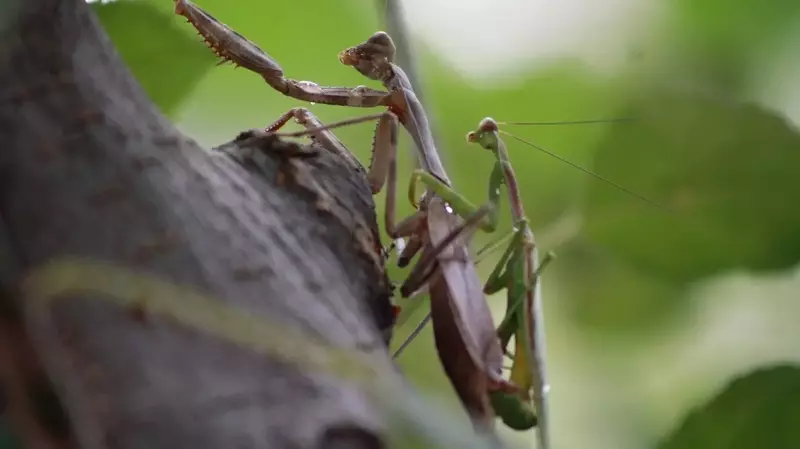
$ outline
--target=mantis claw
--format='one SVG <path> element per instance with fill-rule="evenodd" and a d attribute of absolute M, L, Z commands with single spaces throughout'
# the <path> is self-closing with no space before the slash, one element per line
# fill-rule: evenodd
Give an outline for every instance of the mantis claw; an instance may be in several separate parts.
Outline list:
<path fill-rule="evenodd" d="M 188 0 L 175 0 L 175 14 L 185 17 L 196 29 L 206 44 L 222 61 L 218 66 L 230 61 L 236 66 L 241 66 L 272 79 L 282 79 L 283 75 L 282 67 L 265 52 L 255 44 L 234 31 L 229 27 L 216 19 L 204 10 Z"/>

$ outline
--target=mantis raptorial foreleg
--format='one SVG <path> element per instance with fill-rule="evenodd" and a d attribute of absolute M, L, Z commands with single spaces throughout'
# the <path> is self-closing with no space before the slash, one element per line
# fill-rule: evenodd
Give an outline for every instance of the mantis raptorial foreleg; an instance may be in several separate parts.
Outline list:
<path fill-rule="evenodd" d="M 195 27 L 210 48 L 224 61 L 229 61 L 260 75 L 271 87 L 285 95 L 307 102 L 354 107 L 386 107 L 396 116 L 412 137 L 420 153 L 421 167 L 450 184 L 434 146 L 428 122 L 423 109 L 416 97 L 404 72 L 394 64 L 395 46 L 390 36 L 384 32 L 376 32 L 366 41 L 360 45 L 348 48 L 339 54 L 340 63 L 353 67 L 370 79 L 379 81 L 388 89 L 384 91 L 361 86 L 345 87 L 322 86 L 310 81 L 299 81 L 284 77 L 282 68 L 273 58 L 256 45 L 188 0 L 175 0 L 175 13 L 184 17 Z"/>
<path fill-rule="evenodd" d="M 175 0 L 175 13 L 184 16 L 198 31 L 212 51 L 223 60 L 245 68 L 260 75 L 271 87 L 287 96 L 308 102 L 356 107 L 371 107 L 388 105 L 390 98 L 389 92 L 358 86 L 354 88 L 322 86 L 310 81 L 300 81 L 284 77 L 282 68 L 278 63 L 258 46 L 213 17 L 201 8 L 188 0 Z"/>

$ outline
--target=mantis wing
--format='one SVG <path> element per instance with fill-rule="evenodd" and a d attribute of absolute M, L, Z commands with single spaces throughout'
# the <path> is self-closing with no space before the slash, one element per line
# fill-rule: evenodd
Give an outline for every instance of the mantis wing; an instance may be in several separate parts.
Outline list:
<path fill-rule="evenodd" d="M 487 393 L 496 389 L 513 389 L 501 376 L 503 357 L 490 312 L 476 271 L 466 246 L 458 240 L 435 255 L 442 275 L 433 277 L 430 285 L 431 307 L 437 351 L 444 368 L 463 404 L 469 413 L 476 430 L 492 429 L 494 425 L 494 413 Z M 428 209 L 429 242 L 423 251 L 430 252 L 440 243 L 451 237 L 460 225 L 458 218 L 447 212 L 443 200 L 434 196 L 429 202 Z"/>
<path fill-rule="evenodd" d="M 496 335 L 492 317 L 483 293 L 483 287 L 466 245 L 457 240 L 438 254 L 437 258 L 453 304 L 453 313 L 457 316 L 459 333 L 468 344 L 473 358 L 489 372 L 498 374 L 502 371 L 503 353 Z M 431 245 L 435 246 L 446 239 L 459 225 L 457 217 L 446 210 L 443 201 L 439 198 L 432 198 L 428 207 L 428 229 Z"/>

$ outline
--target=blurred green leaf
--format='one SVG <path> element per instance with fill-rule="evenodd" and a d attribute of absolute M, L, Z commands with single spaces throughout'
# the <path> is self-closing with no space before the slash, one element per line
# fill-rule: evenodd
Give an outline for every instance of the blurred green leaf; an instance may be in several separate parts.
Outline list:
<path fill-rule="evenodd" d="M 179 21 L 148 2 L 122 0 L 105 4 L 95 3 L 91 5 L 125 62 L 150 98 L 164 114 L 170 115 L 192 91 L 205 72 L 215 65 L 215 58 L 212 52 L 185 30 L 179 30 Z"/>
<path fill-rule="evenodd" d="M 656 447 L 660 449 L 750 449 L 756 448 L 787 449 L 800 447 L 800 427 L 796 425 L 800 420 L 800 368 L 796 366 L 781 365 L 756 371 L 732 381 L 723 392 L 708 403 L 689 414 L 679 428 Z"/>
<path fill-rule="evenodd" d="M 668 211 L 658 209 L 607 186 L 594 184 L 588 194 L 584 232 L 591 240 L 611 251 L 627 264 L 664 281 L 681 283 L 694 281 L 730 269 L 777 270 L 790 267 L 800 260 L 800 209 L 795 206 L 800 193 L 800 136 L 780 117 L 753 105 L 729 104 L 699 96 L 656 94 L 631 106 L 627 116 L 642 117 L 642 121 L 634 125 L 616 125 L 600 145 L 595 162 L 596 171 L 666 207 Z"/>
<path fill-rule="evenodd" d="M 661 326 L 668 324 L 677 308 L 683 305 L 681 298 L 682 290 L 672 284 L 663 282 L 626 264 L 607 252 L 580 239 L 558 249 L 559 263 L 554 266 L 559 285 L 563 285 L 566 292 L 562 300 L 572 319 L 590 329 L 619 335 L 632 334 L 640 337 L 644 334 L 651 334 Z"/>
<path fill-rule="evenodd" d="M 781 33 L 785 27 L 795 24 L 797 16 L 800 12 L 800 3 L 793 0 L 774 0 L 762 2 L 752 1 L 731 2 L 724 0 L 679 0 L 674 2 L 675 10 L 684 29 L 705 41 L 723 43 L 741 49 L 753 44 L 757 44 L 759 38 L 769 37 L 777 33 Z"/>
<path fill-rule="evenodd" d="M 711 75 L 713 80 L 726 84 L 735 89 L 747 81 L 748 67 L 759 53 L 774 48 L 777 41 L 796 28 L 797 21 L 800 16 L 800 2 L 791 0 L 748 1 L 703 0 L 679 0 L 673 3 L 677 22 L 670 35 L 670 39 L 679 39 L 682 43 L 682 50 L 690 57 L 684 62 Z"/>

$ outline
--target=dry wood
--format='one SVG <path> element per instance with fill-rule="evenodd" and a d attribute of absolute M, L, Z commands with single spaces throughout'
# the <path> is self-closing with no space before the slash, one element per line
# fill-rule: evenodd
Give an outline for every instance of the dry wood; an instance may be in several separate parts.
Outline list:
<path fill-rule="evenodd" d="M 54 303 L 44 314 L 34 316 L 17 287 L 27 272 L 62 256 L 78 256 L 115 264 L 208 293 L 224 305 L 275 320 L 336 346 L 360 351 L 381 364 L 389 364 L 384 332 L 392 320 L 383 263 L 376 253 L 377 226 L 370 191 L 362 172 L 355 171 L 343 160 L 323 150 L 311 158 L 281 157 L 291 145 L 275 139 L 263 143 L 267 156 L 262 165 L 240 164 L 228 156 L 206 152 L 159 114 L 130 75 L 84 0 L 6 0 L 0 10 L 0 182 L 2 225 L 2 282 L 12 292 L 3 298 L 2 345 L 3 375 L 7 388 L 26 391 L 48 378 L 69 421 L 44 420 L 35 407 L 21 414 L 39 424 L 24 432 L 31 447 L 133 448 L 334 447 L 381 447 L 384 425 L 365 395 L 351 382 L 320 373 L 306 371 L 204 332 L 147 314 L 147 307 L 127 310 L 97 295 L 72 293 Z M 302 342 L 286 342 L 303 351 Z"/>

